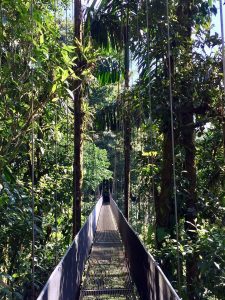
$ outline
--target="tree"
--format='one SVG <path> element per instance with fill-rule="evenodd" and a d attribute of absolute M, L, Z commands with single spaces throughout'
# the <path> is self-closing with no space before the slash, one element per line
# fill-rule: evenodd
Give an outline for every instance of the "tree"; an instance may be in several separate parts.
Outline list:
<path fill-rule="evenodd" d="M 184 158 L 184 166 L 186 181 L 186 204 L 185 225 L 187 234 L 192 241 L 195 242 L 197 233 L 195 225 L 195 220 L 197 216 L 197 192 L 196 187 L 197 181 L 195 159 L 195 132 L 194 127 L 193 98 L 193 90 L 187 86 L 188 70 L 186 74 L 187 74 L 182 83 L 183 89 L 182 93 L 186 99 L 183 98 L 181 110 L 181 127 L 182 145 L 184 148 L 185 157 Z M 186 49 L 185 55 L 187 59 L 185 63 L 184 67 L 188 69 L 192 63 L 192 44 L 191 42 L 192 28 L 194 24 L 194 19 L 195 15 L 193 2 L 180 0 L 177 9 L 177 16 L 180 26 L 180 32 L 183 40 L 182 44 Z M 198 262 L 197 254 L 193 252 L 193 253 L 187 256 L 186 265 L 186 269 L 187 291 L 189 299 L 199 299 L 198 291 L 196 291 L 196 286 L 199 277 Z"/>
<path fill-rule="evenodd" d="M 126 200 L 131 185 L 130 209 L 127 201 L 126 213 L 130 212 L 129 221 L 176 287 L 176 263 L 178 253 L 182 261 L 182 298 L 197 299 L 224 299 L 224 233 L 224 209 L 225 205 L 222 118 L 222 83 L 221 42 L 217 34 L 211 32 L 210 17 L 217 10 L 210 1 L 170 1 L 171 56 L 174 112 L 175 145 L 179 223 L 179 252 L 176 247 L 172 173 L 171 131 L 169 113 L 168 67 L 166 9 L 164 0 L 153 0 L 149 2 L 149 38 L 146 17 L 146 1 L 128 1 L 112 1 L 93 1 L 82 15 L 78 13 L 81 3 L 77 3 L 75 25 L 58 12 L 65 8 L 66 1 L 61 1 L 56 10 L 51 0 L 35 1 L 34 10 L 34 29 L 31 40 L 30 0 L 3 1 L 1 2 L 0 27 L 0 73 L 0 223 L 1 227 L 0 236 L 0 298 L 15 299 L 29 296 L 31 291 L 31 198 L 31 147 L 30 143 L 31 119 L 30 103 L 34 100 L 35 158 L 35 262 L 35 287 L 41 289 L 59 257 L 63 255 L 71 240 L 71 220 L 73 219 L 73 237 L 78 230 L 76 222 L 86 218 L 94 204 L 96 188 L 104 178 L 111 178 L 113 169 L 117 177 L 118 204 L 124 204 L 124 157 L 127 161 Z M 129 77 L 133 55 L 139 67 L 139 79 L 131 85 Z M 125 79 L 126 88 L 118 91 L 118 80 Z M 152 174 L 154 178 L 155 204 L 152 200 Z M 149 85 L 151 89 L 152 115 L 150 117 Z M 154 138 L 154 147 L 150 146 L 152 131 Z M 69 140 L 74 133 L 74 146 Z M 67 44 L 64 44 L 66 31 L 68 35 Z M 81 211 L 81 184 L 83 197 Z M 81 27 L 81 16 L 85 24 Z M 69 163 L 73 160 L 74 168 Z"/>

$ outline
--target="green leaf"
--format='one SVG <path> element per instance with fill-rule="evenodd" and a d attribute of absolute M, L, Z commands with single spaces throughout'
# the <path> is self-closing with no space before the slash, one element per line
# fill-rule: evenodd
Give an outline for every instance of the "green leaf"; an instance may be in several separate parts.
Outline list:
<path fill-rule="evenodd" d="M 69 76 L 69 71 L 68 70 L 64 70 L 62 74 L 62 78 L 61 79 L 63 83 Z"/>
<path fill-rule="evenodd" d="M 64 45 L 63 48 L 63 50 L 65 50 L 69 52 L 74 52 L 75 51 L 75 47 L 73 46 L 68 45 Z"/>
<path fill-rule="evenodd" d="M 163 241 L 167 235 L 167 232 L 165 228 L 157 228 L 157 238 L 159 242 Z"/>
<path fill-rule="evenodd" d="M 4 169 L 3 173 L 7 182 L 15 183 L 16 180 L 15 179 L 11 170 L 7 165 Z"/>
<path fill-rule="evenodd" d="M 43 44 L 44 42 L 44 35 L 42 33 L 40 36 L 40 44 Z"/>
<path fill-rule="evenodd" d="M 56 93 L 55 92 L 57 88 L 57 83 L 55 83 L 52 87 L 52 93 Z"/>

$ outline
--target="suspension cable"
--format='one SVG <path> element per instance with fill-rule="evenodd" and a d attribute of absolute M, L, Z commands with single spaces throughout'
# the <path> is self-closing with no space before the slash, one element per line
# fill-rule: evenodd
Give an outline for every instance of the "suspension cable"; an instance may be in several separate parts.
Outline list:
<path fill-rule="evenodd" d="M 34 110 L 33 95 L 32 98 L 32 106 L 31 110 L 32 116 L 32 163 L 31 161 L 32 165 L 32 290 L 33 300 L 34 298 L 34 285 L 35 267 L 35 228 L 35 222 L 34 218 L 35 214 L 34 209 L 34 199 L 35 195 L 34 188 L 35 190 L 34 183 L 34 144 Z"/>
<path fill-rule="evenodd" d="M 118 101 L 117 108 L 116 107 L 118 113 L 119 110 L 121 105 L 122 98 L 121 97 L 121 74 L 122 70 L 121 65 L 121 57 L 119 54 L 119 67 L 118 65 L 119 74 L 117 90 L 117 103 Z M 120 197 L 119 199 L 117 199 L 118 195 L 118 193 L 121 198 L 122 195 L 122 184 L 123 186 L 122 179 L 122 172 L 121 175 L 120 179 L 118 179 L 118 191 L 117 189 L 117 179 L 114 175 L 114 181 L 116 180 L 116 194 L 115 198 L 116 198 L 120 207 L 121 210 L 122 208 L 120 204 Z M 121 120 L 119 119 L 118 123 L 116 120 L 116 135 L 115 154 L 116 157 L 116 154 L 118 140 L 118 132 L 121 130 L 123 133 L 123 124 L 122 119 Z M 123 25 L 122 27 L 123 21 L 123 14 L 121 9 L 121 13 L 120 32 L 120 38 L 121 46 L 123 43 Z M 118 118 L 122 118 L 123 112 L 123 105 L 121 115 L 117 115 Z M 118 161 L 122 160 L 121 159 L 121 155 L 119 150 L 119 154 Z M 115 168 L 116 169 L 117 165 Z"/>
<path fill-rule="evenodd" d="M 224 95 L 225 93 L 225 51 L 224 36 L 224 31 L 223 16 L 223 7 L 222 0 L 220 0 L 220 13 L 221 29 L 222 45 L 222 51 L 223 67 L 223 75 L 224 91 Z"/>
<path fill-rule="evenodd" d="M 122 104 L 123 100 L 122 99 L 122 88 L 123 90 L 121 79 L 119 76 L 118 87 L 118 99 L 120 112 L 121 113 L 120 117 L 120 121 L 118 125 L 118 131 L 119 129 L 121 133 L 122 131 L 122 136 L 124 136 L 124 124 L 123 119 L 124 111 L 124 107 Z M 119 195 L 120 197 L 118 203 L 122 211 L 124 208 L 124 204 L 122 200 L 123 196 L 123 188 L 124 178 L 124 174 L 122 171 L 121 174 L 119 182 L 120 184 L 118 190 L 119 188 Z M 123 47 L 124 43 L 124 36 L 123 31 L 124 17 L 123 10 L 121 10 L 121 14 L 120 31 L 120 37 L 121 47 L 123 50 L 124 51 Z M 122 72 L 122 67 L 121 56 L 119 56 L 119 68 L 121 74 Z M 122 156 L 120 151 L 119 154 L 119 160 L 122 160 Z"/>
<path fill-rule="evenodd" d="M 223 7 L 222 0 L 220 0 L 220 17 L 221 29 L 222 47 L 222 51 L 223 69 L 223 85 L 224 93 L 223 97 L 225 100 L 225 55 L 224 32 L 223 14 Z M 224 104 L 222 100 L 222 106 L 221 104 L 222 110 L 222 121 L 223 133 L 222 138 L 223 136 L 224 155 L 224 162 L 225 160 L 225 142 L 224 138 L 225 138 L 224 119 Z"/>
<path fill-rule="evenodd" d="M 57 185 L 57 181 L 58 175 L 57 177 L 58 171 L 58 150 L 57 135 L 57 131 L 58 115 L 57 108 L 57 104 L 56 102 L 55 120 L 55 138 L 54 136 L 55 141 L 54 145 L 55 149 L 54 153 L 55 157 L 55 167 L 56 165 L 55 172 L 55 181 L 54 198 L 54 205 L 55 203 L 54 214 L 55 232 L 56 234 L 55 239 L 56 237 L 55 255 L 55 264 L 57 263 L 58 247 L 58 232 L 57 215 L 57 208 L 58 196 Z"/>
<path fill-rule="evenodd" d="M 136 25 L 137 29 L 137 38 L 138 36 L 137 42 L 137 46 L 139 46 L 140 42 L 139 33 L 140 35 L 139 20 L 139 1 L 137 4 L 137 21 Z M 138 80 L 138 99 L 140 103 L 141 107 L 141 120 L 143 116 L 143 101 L 140 101 L 140 76 L 139 69 L 138 70 L 138 77 L 139 75 Z M 138 56 L 137 61 L 138 69 L 140 64 L 140 56 Z"/>
<path fill-rule="evenodd" d="M 57 211 L 58 193 L 57 189 L 58 167 L 58 145 L 57 141 L 58 135 L 57 136 L 58 128 L 57 130 L 58 118 L 58 111 L 57 107 L 58 103 L 56 101 L 55 116 L 54 124 L 55 138 L 54 136 L 55 141 L 54 145 L 55 165 L 56 167 L 54 173 L 55 171 L 55 177 L 54 175 L 55 180 L 54 199 L 54 207 L 55 205 L 54 212 L 54 217 L 55 235 L 56 242 L 55 249 L 55 265 L 57 264 L 58 248 L 58 232 L 57 215 Z M 58 0 L 55 0 L 54 6 L 55 13 L 54 18 L 55 16 L 55 25 L 57 25 L 57 16 Z"/>
<path fill-rule="evenodd" d="M 178 219 L 177 198 L 177 194 L 176 173 L 176 167 L 175 152 L 175 148 L 174 127 L 173 106 L 173 99 L 172 80 L 171 59 L 171 50 L 170 39 L 171 41 L 170 32 L 170 27 L 169 8 L 169 4 L 168 0 L 166 0 L 166 7 L 167 29 L 168 58 L 169 76 L 169 94 L 170 108 L 171 128 L 171 132 L 172 152 L 173 174 L 173 181 L 174 203 L 175 219 L 176 225 L 176 233 L 177 255 L 177 268 L 178 286 L 180 291 L 181 285 L 181 273 L 180 267 L 179 246 L 179 230 Z"/>
<path fill-rule="evenodd" d="M 67 164 L 70 165 L 69 150 L 69 98 L 67 95 L 66 102 L 66 150 Z M 66 4 L 66 28 L 65 32 L 66 34 L 65 42 L 66 46 L 68 43 L 68 1 Z M 68 220 L 70 220 L 70 207 L 68 204 L 68 213 L 67 211 L 68 216 Z M 71 9 L 71 5 L 69 3 L 69 10 Z M 69 246 L 70 244 L 70 238 L 69 240 Z M 69 16 L 70 18 L 70 15 Z"/>
<path fill-rule="evenodd" d="M 31 121 L 32 125 L 31 140 L 31 159 L 32 171 L 31 169 L 32 175 L 32 205 L 32 256 L 32 300 L 36 299 L 35 298 L 35 207 L 35 170 L 34 161 L 35 151 L 34 130 L 34 94 L 33 87 L 34 83 L 33 78 L 33 67 L 31 64 L 31 82 L 32 88 L 31 93 L 32 97 L 31 102 L 31 113 L 32 117 Z M 34 6 L 34 0 L 31 0 L 31 8 L 30 6 L 31 14 L 31 43 L 33 43 L 34 35 L 34 22 L 33 18 Z M 31 47 L 31 55 L 30 59 L 31 59 L 33 50 L 33 44 Z"/>
<path fill-rule="evenodd" d="M 68 161 L 69 159 L 69 154 L 68 156 L 69 152 L 69 107 L 68 109 L 69 103 L 68 97 L 67 95 L 66 106 L 66 130 L 67 134 L 66 135 L 66 146 Z M 66 3 L 66 46 L 68 43 L 68 3 Z"/>
<path fill-rule="evenodd" d="M 3 12 L 2 1 L 0 1 L 0 28 L 1 32 L 0 32 L 3 38 Z M 1 65 L 2 67 L 2 53 L 0 56 L 0 76 L 2 71 Z"/>
<path fill-rule="evenodd" d="M 114 153 L 114 163 L 113 188 L 113 195 L 114 199 L 118 201 L 117 196 L 118 195 L 117 190 L 117 162 L 116 157 L 118 137 L 118 132 L 120 128 L 120 121 L 118 125 L 118 123 L 116 117 L 118 117 L 118 114 L 115 118 L 116 123 L 115 127 L 116 133 Z M 116 109 L 118 112 L 118 108 L 121 102 L 121 88 L 120 84 L 121 66 L 121 57 L 119 54 L 119 62 L 118 69 L 119 77 L 118 75 L 117 93 L 117 100 Z M 120 35 L 121 40 L 122 38 L 122 11 L 121 13 L 121 18 Z"/>
<path fill-rule="evenodd" d="M 137 42 L 137 47 L 139 44 L 139 1 L 137 1 L 137 7 L 136 24 Z M 138 210 L 136 209 L 138 208 L 137 201 L 135 202 L 137 203 L 133 206 L 135 207 L 134 212 L 134 223 L 133 225 L 135 230 L 137 231 L 137 224 L 138 220 L 137 215 Z M 142 107 L 142 102 L 140 102 L 140 81 L 138 77 L 137 88 L 138 88 L 137 92 L 138 98 L 139 103 L 141 103 L 141 107 Z M 135 133 L 138 138 L 138 126 L 136 126 L 136 134 L 134 129 L 133 134 L 133 140 L 135 141 Z M 134 154 L 134 159 L 136 165 L 137 157 L 137 151 L 135 151 Z M 137 63 L 138 69 L 140 64 L 139 55 L 137 59 Z M 135 147 L 136 145 L 137 147 L 137 142 L 135 142 Z M 139 77 L 139 73 L 138 71 L 138 75 Z M 142 112 L 141 108 L 140 110 Z M 137 197 L 136 198 L 137 200 Z"/>
<path fill-rule="evenodd" d="M 137 73 L 139 73 L 138 84 L 138 97 L 140 105 L 140 121 L 142 122 L 144 119 L 144 97 L 142 97 L 142 101 L 140 101 L 141 95 L 140 91 L 141 89 L 141 80 L 140 72 Z M 136 23 L 137 29 L 138 43 L 138 47 L 140 44 L 140 34 L 139 17 L 139 3 L 137 3 L 137 25 Z M 139 214 L 138 216 L 139 216 L 143 215 L 144 217 L 145 212 L 144 205 L 141 205 L 141 197 L 139 193 Z M 141 145 L 141 154 L 143 150 L 142 148 L 143 144 L 142 132 L 142 128 L 140 132 L 141 137 L 139 139 L 139 133 L 137 130 L 137 135 L 139 142 Z M 140 63 L 140 56 L 138 56 L 138 62 L 137 60 L 138 67 L 139 69 Z M 138 218 L 137 216 L 137 223 L 138 225 Z M 142 207 L 143 209 L 143 214 L 142 211 Z M 137 227 L 138 229 L 138 226 Z"/>
<path fill-rule="evenodd" d="M 149 110 L 150 130 L 150 137 L 151 165 L 151 171 L 152 191 L 152 198 L 153 206 L 154 208 L 155 198 L 154 179 L 154 172 L 153 168 L 154 164 L 153 151 L 153 126 L 152 107 L 152 102 L 151 83 L 151 72 L 150 53 L 150 33 L 149 14 L 149 0 L 146 0 L 146 12 L 147 32 L 147 56 L 148 54 L 147 63 L 147 68 L 149 73 L 148 80 L 148 88 L 149 106 Z M 149 204 L 148 213 L 148 221 L 150 221 L 150 206 Z"/>

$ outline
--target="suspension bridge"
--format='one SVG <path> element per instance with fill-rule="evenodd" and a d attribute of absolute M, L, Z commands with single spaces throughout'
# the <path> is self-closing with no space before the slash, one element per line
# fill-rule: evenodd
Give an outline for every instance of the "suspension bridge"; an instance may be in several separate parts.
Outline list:
<path fill-rule="evenodd" d="M 110 197 L 110 202 L 102 196 L 98 201 L 86 222 L 76 236 L 65 255 L 56 267 L 39 296 L 37 300 L 75 300 L 108 299 L 127 300 L 131 299 L 154 300 L 176 300 L 180 299 L 170 283 L 155 260 L 147 251 L 137 235 L 128 223 L 114 200 Z"/>

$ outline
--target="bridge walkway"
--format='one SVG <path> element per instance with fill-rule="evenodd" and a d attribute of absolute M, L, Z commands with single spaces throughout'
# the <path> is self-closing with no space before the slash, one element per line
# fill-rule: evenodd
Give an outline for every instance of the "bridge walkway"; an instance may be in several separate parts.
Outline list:
<path fill-rule="evenodd" d="M 80 300 L 103 299 L 134 300 L 139 299 L 135 286 L 131 278 L 128 266 L 128 261 L 126 258 L 125 251 L 120 234 L 117 227 L 111 208 L 109 204 L 102 204 L 93 245 L 91 251 L 83 276 L 81 291 L 80 296 Z"/>

